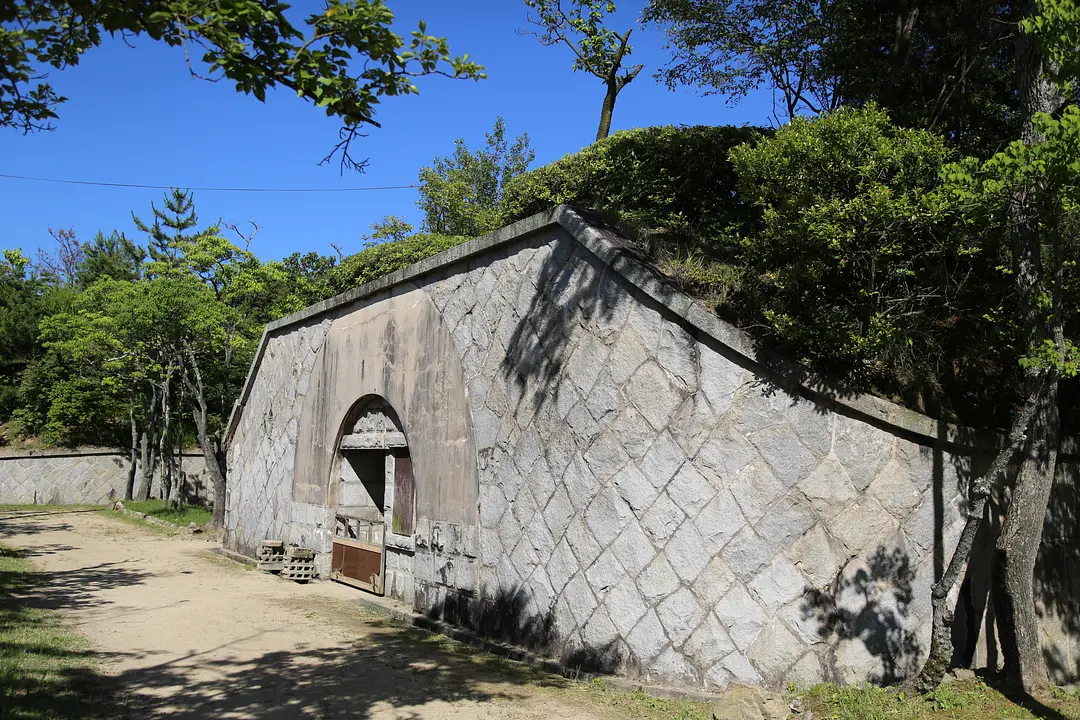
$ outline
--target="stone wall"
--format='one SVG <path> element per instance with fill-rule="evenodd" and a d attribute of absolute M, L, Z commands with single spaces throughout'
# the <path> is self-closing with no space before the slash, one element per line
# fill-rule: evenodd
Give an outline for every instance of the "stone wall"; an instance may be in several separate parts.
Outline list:
<path fill-rule="evenodd" d="M 129 455 L 112 450 L 81 449 L 77 450 L 44 450 L 24 451 L 0 450 L 0 504 L 102 504 L 123 498 L 129 472 Z M 182 471 L 189 476 L 189 492 L 200 502 L 212 503 L 212 489 L 203 477 L 205 465 L 201 455 L 184 455 L 182 459 Z"/>
<path fill-rule="evenodd" d="M 396 577 L 409 578 L 417 609 L 548 652 L 572 664 L 639 675 L 666 683 L 715 688 L 736 681 L 777 685 L 833 680 L 891 682 L 911 674 L 929 648 L 930 586 L 948 562 L 963 524 L 963 491 L 972 472 L 987 463 L 994 438 L 967 433 L 874 398 L 849 397 L 821 382 L 793 381 L 800 369 L 755 349 L 746 337 L 679 293 L 675 293 L 619 248 L 619 239 L 563 208 L 475 241 L 268 328 L 239 412 L 233 417 L 226 542 L 247 553 L 268 536 L 328 550 L 333 507 L 293 502 L 290 492 L 300 408 L 329 325 L 392 311 L 385 290 L 427 294 L 452 339 L 467 391 L 479 478 L 478 553 L 464 525 L 418 515 L 412 548 L 392 561 Z M 1069 675 L 1077 628 L 1046 632 L 1048 652 L 1063 653 Z M 1076 615 L 1070 607 L 1043 603 L 1049 622 Z M 1076 562 L 1068 552 L 1053 562 L 1066 575 Z M 367 351 L 397 353 L 392 344 Z"/>

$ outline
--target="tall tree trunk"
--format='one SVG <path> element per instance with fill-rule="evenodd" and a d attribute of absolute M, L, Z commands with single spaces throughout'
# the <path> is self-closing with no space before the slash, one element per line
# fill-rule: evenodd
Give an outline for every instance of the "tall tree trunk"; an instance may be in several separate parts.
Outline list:
<path fill-rule="evenodd" d="M 157 460 L 157 440 L 155 428 L 143 429 L 140 442 L 141 455 L 138 486 L 135 495 L 135 499 L 141 501 L 148 500 L 152 491 L 153 477 Z"/>
<path fill-rule="evenodd" d="M 183 375 L 185 385 L 191 396 L 193 417 L 205 464 L 214 488 L 214 499 L 212 516 L 210 527 L 214 529 L 222 529 L 224 524 L 226 482 L 226 471 L 223 453 L 217 437 L 209 432 L 208 406 L 204 384 L 195 354 L 185 342 L 184 350 L 186 359 Z"/>
<path fill-rule="evenodd" d="M 615 77 L 606 81 L 606 93 L 602 105 L 598 130 L 596 136 L 597 141 L 606 138 L 610 133 L 611 122 L 614 108 L 619 90 L 618 81 Z"/>
<path fill-rule="evenodd" d="M 1037 385 L 1021 410 L 1016 413 L 1011 430 L 995 459 L 985 473 L 971 483 L 967 520 L 949 564 L 941 579 L 934 584 L 931 591 L 932 613 L 932 632 L 929 655 L 913 686 L 920 692 L 930 692 L 941 684 L 953 654 L 951 626 L 955 612 L 948 607 L 948 597 L 958 580 L 961 571 L 969 562 L 974 543 L 985 513 L 987 499 L 991 493 L 993 484 L 1006 470 L 1010 460 L 1025 441 L 1028 429 L 1039 406 L 1045 381 L 1040 371 Z"/>
<path fill-rule="evenodd" d="M 994 554 L 994 602 L 1007 681 L 1029 693 L 1044 691 L 1050 682 L 1040 644 L 1033 592 L 1034 569 L 1056 468 L 1060 429 L 1057 374 L 1051 374 L 1037 410 L 1019 474 L 1008 505 Z M 1014 271 L 1028 345 L 1033 351 L 1048 340 L 1060 340 L 1060 283 L 1054 283 L 1044 268 L 1044 242 L 1054 246 L 1053 262 L 1059 258 L 1059 243 L 1054 241 L 1057 203 L 1044 183 L 1016 189 L 1009 203 L 1009 229 L 1014 257 Z M 1062 103 L 1061 91 L 1053 81 L 1036 37 L 1019 31 L 1017 43 L 1017 68 L 1018 88 L 1024 116 L 1023 142 L 1030 145 L 1041 141 L 1032 123 L 1035 112 L 1053 113 Z M 1041 296 L 1049 291 L 1053 307 L 1048 319 L 1046 309 L 1039 307 Z M 1028 16 L 1037 12 L 1034 0 L 1025 3 Z"/>
<path fill-rule="evenodd" d="M 141 454 L 138 489 L 135 494 L 135 499 L 143 501 L 149 499 L 152 484 L 155 460 L 154 453 L 156 446 L 157 420 L 158 403 L 159 399 L 156 385 L 151 385 L 151 393 L 150 406 L 147 411 L 145 421 L 140 440 Z"/>
<path fill-rule="evenodd" d="M 995 551 L 994 584 L 994 603 L 1005 666 L 1006 679 L 1029 693 L 1039 693 L 1048 689 L 1049 681 L 1041 646 L 1033 592 L 1033 575 L 1056 467 L 1059 439 L 1058 375 L 1054 374 L 1046 380 L 1048 386 L 1040 402 L 1034 421 L 1026 455 L 1009 502 Z"/>
<path fill-rule="evenodd" d="M 129 392 L 129 414 L 131 433 L 130 464 L 124 497 L 125 500 L 132 500 L 137 474 L 139 436 L 135 412 L 135 395 L 133 387 Z"/>

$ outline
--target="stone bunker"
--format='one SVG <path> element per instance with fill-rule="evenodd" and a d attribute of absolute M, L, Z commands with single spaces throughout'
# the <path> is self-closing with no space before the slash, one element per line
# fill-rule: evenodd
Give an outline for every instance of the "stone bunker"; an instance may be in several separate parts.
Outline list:
<path fill-rule="evenodd" d="M 229 426 L 226 546 L 251 556 L 270 537 L 315 549 L 318 572 L 411 603 L 418 611 L 550 654 L 573 666 L 640 676 L 671 684 L 715 688 L 731 683 L 894 682 L 914 672 L 929 648 L 931 584 L 947 565 L 963 524 L 967 481 L 993 457 L 996 435 L 958 429 L 871 396 L 852 396 L 760 348 L 701 304 L 667 286 L 610 228 L 560 206 L 268 325 Z M 1076 537 L 1075 456 L 1068 456 L 1051 511 L 1037 588 L 1047 656 L 1056 680 L 1077 676 Z M 969 568 L 955 634 L 959 664 L 997 663 L 992 624 L 986 620 L 988 568 Z"/>

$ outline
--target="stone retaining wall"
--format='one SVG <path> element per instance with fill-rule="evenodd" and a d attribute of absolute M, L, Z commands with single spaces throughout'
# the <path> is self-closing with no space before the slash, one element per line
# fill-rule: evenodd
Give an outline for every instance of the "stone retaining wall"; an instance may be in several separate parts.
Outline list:
<path fill-rule="evenodd" d="M 300 409 L 330 325 L 395 310 L 384 291 L 423 292 L 438 309 L 462 367 L 479 470 L 479 549 L 472 547 L 473 526 L 418 516 L 412 558 L 394 557 L 392 571 L 398 582 L 411 571 L 410 589 L 417 610 L 556 655 L 568 664 L 638 675 L 672 684 L 717 688 L 735 681 L 781 686 L 790 681 L 892 682 L 911 674 L 929 649 L 930 586 L 948 562 L 963 525 L 964 490 L 970 477 L 992 457 L 994 436 L 963 431 L 874 398 L 848 396 L 753 347 L 752 342 L 693 301 L 665 287 L 655 275 L 619 249 L 619 239 L 563 208 L 467 244 L 268 327 L 231 428 L 226 544 L 249 554 L 268 536 L 327 550 L 333 508 L 294 502 L 291 490 Z M 1046 650 L 1059 657 L 1058 677 L 1076 676 L 1078 615 L 1061 582 L 1043 582 Z M 977 663 L 992 651 L 977 642 L 987 583 L 971 576 L 965 588 L 971 633 L 958 644 Z M 1055 555 L 1044 578 L 1075 576 L 1076 553 L 1066 549 Z M 1074 497 L 1075 463 L 1061 476 L 1059 497 Z M 393 344 L 364 350 L 396 357 Z M 1072 529 L 1060 547 L 1077 547 Z"/>
<path fill-rule="evenodd" d="M 46 450 L 19 451 L 0 449 L 0 504 L 102 504 L 123 498 L 130 468 L 128 454 L 106 449 Z M 185 454 L 182 459 L 182 470 L 189 478 L 189 490 L 201 501 L 212 503 L 212 489 L 203 477 L 205 464 L 201 455 Z"/>

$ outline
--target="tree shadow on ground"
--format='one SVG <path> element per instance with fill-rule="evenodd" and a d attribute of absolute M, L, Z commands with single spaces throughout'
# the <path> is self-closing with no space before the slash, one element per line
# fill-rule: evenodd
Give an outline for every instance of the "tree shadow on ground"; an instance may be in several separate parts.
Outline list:
<path fill-rule="evenodd" d="M 0 569 L 0 587 L 10 596 L 30 607 L 48 610 L 73 610 L 85 607 L 100 607 L 104 601 L 95 595 L 103 590 L 144 583 L 151 575 L 146 571 L 129 569 L 124 562 L 110 562 L 55 571 L 27 573 Z M 56 525 L 32 517 L 3 520 L 2 537 L 29 536 L 46 532 L 73 531 L 70 525 Z M 53 544 L 17 550 L 0 549 L 0 553 L 13 557 L 30 557 L 73 550 L 70 546 Z"/>
<path fill-rule="evenodd" d="M 386 628 L 375 634 L 342 646 L 266 653 L 250 660 L 190 657 L 119 674 L 114 683 L 132 694 L 128 700 L 130 716 L 165 715 L 175 718 L 194 718 L 248 716 L 283 719 L 304 716 L 327 718 L 368 717 L 378 712 L 395 711 L 394 718 L 418 718 L 425 715 L 424 707 L 444 703 L 463 703 L 462 716 L 467 716 L 471 704 L 476 715 L 497 712 L 490 704 L 523 699 L 527 692 L 519 686 L 546 682 L 558 686 L 560 678 L 543 679 L 535 673 L 497 672 L 470 657 L 458 655 L 402 629 Z"/>

